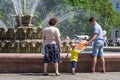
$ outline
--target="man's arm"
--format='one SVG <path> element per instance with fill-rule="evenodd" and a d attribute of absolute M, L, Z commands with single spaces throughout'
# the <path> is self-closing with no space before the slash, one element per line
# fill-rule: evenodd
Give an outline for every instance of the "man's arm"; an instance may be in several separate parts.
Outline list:
<path fill-rule="evenodd" d="M 89 41 L 88 40 L 87 45 L 94 41 L 96 39 L 97 35 L 97 33 L 94 33 L 93 37 L 91 37 Z"/>

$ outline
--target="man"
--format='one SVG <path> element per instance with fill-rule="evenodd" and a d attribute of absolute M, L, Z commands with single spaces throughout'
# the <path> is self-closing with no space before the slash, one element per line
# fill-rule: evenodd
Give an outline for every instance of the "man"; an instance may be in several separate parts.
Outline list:
<path fill-rule="evenodd" d="M 103 54 L 103 47 L 104 45 L 103 36 L 102 32 L 103 33 L 101 26 L 96 22 L 95 18 L 91 17 L 89 20 L 90 24 L 94 27 L 94 34 L 93 35 L 88 41 L 85 45 L 87 45 L 94 41 L 93 48 L 93 53 L 92 54 L 93 58 L 92 69 L 92 73 L 95 73 L 95 69 L 97 61 L 97 57 L 101 57 L 100 58 L 102 64 L 102 68 L 101 72 L 104 73 L 105 73 L 105 62 Z"/>

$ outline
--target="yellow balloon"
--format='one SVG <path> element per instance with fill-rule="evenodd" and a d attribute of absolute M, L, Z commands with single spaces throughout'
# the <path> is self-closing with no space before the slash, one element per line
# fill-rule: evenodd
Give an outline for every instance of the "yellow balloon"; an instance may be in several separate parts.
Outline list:
<path fill-rule="evenodd" d="M 86 48 L 88 46 L 85 46 L 85 43 L 88 41 L 85 40 L 83 40 L 79 42 L 78 46 L 80 50 L 82 50 Z"/>

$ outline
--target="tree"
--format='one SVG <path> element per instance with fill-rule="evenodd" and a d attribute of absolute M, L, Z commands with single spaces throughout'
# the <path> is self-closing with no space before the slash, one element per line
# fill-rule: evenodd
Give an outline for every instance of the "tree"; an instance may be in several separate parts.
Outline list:
<path fill-rule="evenodd" d="M 103 29 L 107 30 L 109 37 L 110 35 L 111 29 L 114 27 L 119 27 L 120 23 L 119 24 L 120 18 L 120 14 L 119 14 L 116 12 L 114 10 L 112 6 L 112 3 L 108 0 L 65 0 L 66 3 L 71 5 L 72 6 L 76 6 L 80 8 L 81 9 L 82 8 L 83 9 L 92 11 L 99 15 L 98 17 L 97 15 L 97 19 L 99 23 L 100 23 L 103 28 Z M 96 19 L 96 16 L 95 17 Z"/>

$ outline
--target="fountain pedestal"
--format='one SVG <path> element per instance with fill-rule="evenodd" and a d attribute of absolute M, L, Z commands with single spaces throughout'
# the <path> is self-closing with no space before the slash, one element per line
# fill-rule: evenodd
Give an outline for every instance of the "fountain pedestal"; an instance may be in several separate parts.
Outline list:
<path fill-rule="evenodd" d="M 0 54 L 0 63 L 3 65 L 0 65 L 0 72 L 3 73 L 43 73 L 43 66 L 40 65 L 44 65 L 43 64 L 42 60 L 43 62 L 44 55 L 42 54 L 34 54 L 36 53 L 30 54 L 21 54 L 17 53 L 19 54 Z M 120 71 L 120 54 L 115 54 L 109 55 L 111 54 L 105 54 L 106 67 L 106 71 L 109 72 L 118 71 L 116 72 Z M 78 59 L 77 65 L 76 72 L 90 72 L 92 64 L 92 58 L 91 54 L 80 54 L 79 57 L 79 61 Z M 69 55 L 66 59 L 67 53 L 65 54 L 61 54 L 62 63 L 60 64 L 59 65 L 59 71 L 62 73 L 69 73 L 67 72 L 71 73 L 71 64 L 69 59 L 70 57 Z M 48 70 L 48 72 L 52 72 L 52 73 L 56 72 L 54 70 L 53 64 L 50 64 Z M 96 71 L 101 71 L 101 65 L 99 59 L 96 67 Z"/>
<path fill-rule="evenodd" d="M 25 26 L 23 27 L 27 26 L 30 27 L 28 26 L 32 26 L 32 20 L 34 16 L 26 15 L 19 16 L 15 15 L 15 19 L 17 24 L 17 27 L 21 26 Z"/>
<path fill-rule="evenodd" d="M 42 41 L 41 37 L 42 39 L 42 28 L 36 27 L 31 24 L 32 22 L 32 20 L 34 16 L 27 15 L 17 16 L 18 15 L 14 16 L 17 24 L 17 28 L 13 29 L 15 28 L 8 28 L 8 30 L 9 31 L 5 32 L 4 28 L 0 28 L 0 43 L 1 41 L 0 45 L 1 49 L 0 48 L 0 53 L 40 53 L 41 51 Z"/>

